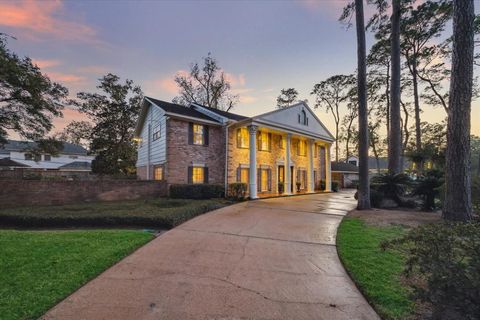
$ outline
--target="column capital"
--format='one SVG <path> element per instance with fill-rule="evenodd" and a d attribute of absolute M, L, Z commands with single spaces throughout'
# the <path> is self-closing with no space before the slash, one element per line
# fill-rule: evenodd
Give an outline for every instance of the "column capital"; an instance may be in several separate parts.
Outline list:
<path fill-rule="evenodd" d="M 292 135 L 291 133 L 287 133 L 286 137 L 289 139 L 291 139 Z"/>
<path fill-rule="evenodd" d="M 250 125 L 246 127 L 248 128 L 250 134 L 256 134 L 256 133 L 258 130 L 258 126 L 254 125 Z"/>

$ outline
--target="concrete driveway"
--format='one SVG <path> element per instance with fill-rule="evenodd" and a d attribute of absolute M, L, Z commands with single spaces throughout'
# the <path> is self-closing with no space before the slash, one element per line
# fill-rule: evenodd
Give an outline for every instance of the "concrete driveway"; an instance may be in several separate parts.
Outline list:
<path fill-rule="evenodd" d="M 335 234 L 342 217 L 356 205 L 351 192 L 340 193 L 308 195 L 294 197 L 266 199 L 241 203 L 200 216 L 162 235 L 123 260 L 80 289 L 47 313 L 45 319 L 255 319 L 379 319 L 348 277 L 337 256 L 335 244 Z"/>

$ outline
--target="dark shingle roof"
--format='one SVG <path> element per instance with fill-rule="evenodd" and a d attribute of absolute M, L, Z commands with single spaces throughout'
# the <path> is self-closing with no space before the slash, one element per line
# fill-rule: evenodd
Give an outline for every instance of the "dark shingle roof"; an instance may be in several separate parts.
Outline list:
<path fill-rule="evenodd" d="M 29 167 L 29 166 L 15 161 L 10 159 L 10 157 L 6 157 L 8 158 L 4 158 L 0 159 L 0 167 Z"/>
<path fill-rule="evenodd" d="M 91 169 L 91 165 L 89 162 L 79 161 L 76 161 L 60 166 L 59 169 L 66 169 L 83 170 L 89 170 Z"/>
<path fill-rule="evenodd" d="M 197 105 L 202 107 L 215 113 L 216 113 L 221 116 L 225 117 L 229 119 L 240 121 L 248 118 L 248 117 L 240 115 L 225 111 L 209 107 L 207 107 L 203 105 L 197 104 Z"/>
<path fill-rule="evenodd" d="M 148 99 L 168 113 L 172 113 L 185 116 L 203 119 L 212 121 L 216 121 L 215 120 L 200 112 L 191 108 L 172 103 L 167 102 L 148 97 L 145 97 Z"/>
<path fill-rule="evenodd" d="M 1 149 L 8 151 L 23 151 L 27 149 L 33 149 L 37 147 L 37 142 L 23 141 L 11 140 L 7 140 L 7 143 Z M 60 153 L 64 154 L 87 155 L 88 151 L 84 148 L 82 146 L 66 142 L 63 142 L 63 148 Z"/>
<path fill-rule="evenodd" d="M 332 162 L 331 164 L 331 168 L 332 172 L 349 172 L 358 173 L 358 167 L 352 164 L 343 162 Z"/>

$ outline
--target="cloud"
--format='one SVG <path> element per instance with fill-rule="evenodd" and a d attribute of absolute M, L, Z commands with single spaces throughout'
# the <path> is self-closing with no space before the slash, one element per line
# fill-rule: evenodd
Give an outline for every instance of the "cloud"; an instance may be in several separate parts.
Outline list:
<path fill-rule="evenodd" d="M 337 0 L 331 1 L 311 0 L 297 0 L 296 2 L 302 7 L 310 11 L 326 11 L 330 13 L 338 13 L 338 16 L 340 16 L 344 7 L 349 4 L 350 0 Z"/>
<path fill-rule="evenodd" d="M 79 73 L 86 74 L 104 74 L 108 73 L 109 68 L 105 66 L 95 65 L 91 65 L 93 66 L 84 66 L 77 68 L 77 70 Z"/>
<path fill-rule="evenodd" d="M 246 79 L 244 74 L 240 74 L 237 76 L 231 73 L 225 72 L 225 79 L 230 83 L 232 87 L 245 86 L 246 82 Z"/>
<path fill-rule="evenodd" d="M 82 113 L 77 110 L 67 107 L 61 112 L 63 113 L 63 117 L 57 117 L 52 120 L 53 126 L 54 124 L 54 130 L 53 128 L 52 133 L 59 132 L 63 130 L 70 122 L 74 120 L 77 121 L 89 121 L 88 117 L 83 113 Z"/>
<path fill-rule="evenodd" d="M 32 59 L 32 63 L 37 65 L 40 69 L 46 69 L 61 65 L 62 63 L 62 61 L 54 59 L 48 60 L 50 59 L 41 60 L 43 59 Z"/>
<path fill-rule="evenodd" d="M 250 104 L 256 102 L 258 99 L 256 97 L 247 95 L 240 95 L 239 98 L 239 102 L 243 104 Z"/>
<path fill-rule="evenodd" d="M 47 75 L 53 80 L 60 83 L 66 83 L 70 85 L 72 84 L 79 85 L 85 84 L 87 82 L 87 78 L 85 77 L 74 74 L 69 74 L 58 72 L 47 72 Z"/>
<path fill-rule="evenodd" d="M 0 25 L 18 29 L 23 35 L 33 39 L 38 39 L 44 37 L 54 37 L 66 40 L 93 42 L 100 42 L 96 37 L 96 31 L 91 27 L 83 23 L 74 21 L 71 17 L 66 17 L 63 2 L 59 0 L 51 1 L 44 1 L 25 0 L 21 1 L 6 1 L 0 2 Z"/>

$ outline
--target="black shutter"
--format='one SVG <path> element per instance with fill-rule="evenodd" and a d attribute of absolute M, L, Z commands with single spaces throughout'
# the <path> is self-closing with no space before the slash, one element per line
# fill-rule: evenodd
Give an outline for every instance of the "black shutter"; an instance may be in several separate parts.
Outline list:
<path fill-rule="evenodd" d="M 241 182 L 241 167 L 238 167 L 237 170 L 237 176 L 236 180 L 237 182 Z"/>
<path fill-rule="evenodd" d="M 193 174 L 193 167 L 189 166 L 188 168 L 187 179 L 189 184 L 192 184 L 193 182 L 192 176 Z"/>
<path fill-rule="evenodd" d="M 270 133 L 268 133 L 268 151 L 271 151 L 271 146 L 272 134 Z"/>
<path fill-rule="evenodd" d="M 261 148 L 261 144 L 262 138 L 261 138 L 262 136 L 260 131 L 258 131 L 257 136 L 257 150 L 259 150 L 260 152 Z"/>
<path fill-rule="evenodd" d="M 257 169 L 257 191 L 260 192 L 261 192 L 262 188 L 261 187 L 261 169 Z"/>
<path fill-rule="evenodd" d="M 208 184 L 209 179 L 208 174 L 208 167 L 204 167 L 204 183 L 207 184 Z"/>
<path fill-rule="evenodd" d="M 272 191 L 272 170 L 270 169 L 268 169 L 267 180 L 268 178 L 268 191 Z"/>
<path fill-rule="evenodd" d="M 193 123 L 191 122 L 189 123 L 188 134 L 188 144 L 193 144 Z"/>
<path fill-rule="evenodd" d="M 204 125 L 203 128 L 204 141 L 204 145 L 208 146 L 209 144 L 209 127 L 206 125 Z"/>

